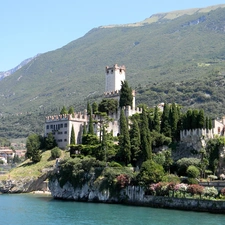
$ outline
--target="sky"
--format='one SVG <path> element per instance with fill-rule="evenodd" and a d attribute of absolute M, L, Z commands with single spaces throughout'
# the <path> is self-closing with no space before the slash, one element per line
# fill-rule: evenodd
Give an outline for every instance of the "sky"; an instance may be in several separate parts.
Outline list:
<path fill-rule="evenodd" d="M 180 10 L 194 8 L 203 8 L 209 6 L 221 4 L 225 4 L 223 1 L 215 0 L 190 0 L 186 1 L 170 0 L 117 0 L 112 1 L 102 0 L 6 0 L 0 0 L 0 25 L 1 29 L 0 40 L 0 71 L 6 71 L 13 68 L 26 59 L 34 56 L 39 53 L 43 53 L 60 48 L 72 41 L 77 39 L 83 36 L 93 28 L 105 25 L 134 23 L 141 21 L 156 13 L 169 12 L 176 10 Z"/>

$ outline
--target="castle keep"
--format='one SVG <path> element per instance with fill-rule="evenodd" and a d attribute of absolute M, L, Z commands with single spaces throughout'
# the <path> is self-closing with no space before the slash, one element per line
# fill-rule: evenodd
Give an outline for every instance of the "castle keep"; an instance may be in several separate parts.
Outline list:
<path fill-rule="evenodd" d="M 77 144 L 81 144 L 82 139 L 83 127 L 84 125 L 88 125 L 89 119 L 88 115 L 86 110 L 82 113 L 80 112 L 78 113 L 62 115 L 47 116 L 45 119 L 45 129 L 44 134 L 45 138 L 51 131 L 57 143 L 59 148 L 65 149 L 70 143 L 70 139 L 72 127 L 74 127 L 75 135 L 75 139 Z M 126 70 L 125 66 L 118 66 L 116 63 L 114 66 L 105 68 L 105 89 L 104 98 L 113 98 L 119 101 L 121 85 L 121 81 L 125 81 L 125 74 Z M 112 122 L 109 122 L 107 129 L 108 132 L 112 132 L 115 137 L 119 132 L 119 128 L 120 108 L 118 108 L 116 112 L 107 115 L 112 118 Z M 133 101 L 132 106 L 128 106 L 125 108 L 125 112 L 126 118 L 136 113 L 141 113 L 141 109 L 135 107 L 135 92 L 134 89 L 132 93 L 133 95 Z M 99 128 L 97 124 L 94 124 L 94 129 L 97 135 L 99 134 Z M 93 120 L 101 120 L 98 115 L 93 115 Z"/>

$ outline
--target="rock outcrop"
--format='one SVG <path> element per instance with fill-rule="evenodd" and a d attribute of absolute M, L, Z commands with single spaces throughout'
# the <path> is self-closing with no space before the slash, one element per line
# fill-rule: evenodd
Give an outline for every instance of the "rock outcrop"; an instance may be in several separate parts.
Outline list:
<path fill-rule="evenodd" d="M 225 213 L 225 201 L 218 201 L 208 200 L 194 199 L 178 198 L 157 196 L 145 195 L 144 191 L 141 187 L 137 186 L 129 186 L 123 189 L 119 192 L 117 197 L 112 197 L 109 190 L 105 190 L 101 191 L 97 188 L 90 187 L 88 184 L 86 184 L 79 188 L 75 188 L 68 182 L 61 188 L 57 180 L 53 180 L 55 181 L 50 181 L 49 186 L 52 196 L 56 198 L 67 200 L 84 201 L 97 202 L 116 203 L 120 203 L 132 205 L 146 206 L 158 208 L 163 208 L 184 210 L 193 211 L 207 212 L 216 213 Z"/>
<path fill-rule="evenodd" d="M 49 175 L 49 173 L 46 173 L 37 179 L 35 178 L 25 178 L 17 180 L 11 179 L 0 181 L 0 192 L 3 193 L 26 193 L 34 191 L 48 191 L 48 186 L 47 182 L 45 182 Z"/>
<path fill-rule="evenodd" d="M 62 187 L 60 187 L 58 180 L 54 180 L 49 182 L 49 188 L 53 197 L 56 198 L 71 200 L 86 201 L 108 202 L 118 202 L 120 198 L 110 196 L 110 194 L 109 190 L 106 190 L 100 191 L 98 187 L 88 185 L 87 183 L 80 187 L 75 188 L 68 182 Z"/>

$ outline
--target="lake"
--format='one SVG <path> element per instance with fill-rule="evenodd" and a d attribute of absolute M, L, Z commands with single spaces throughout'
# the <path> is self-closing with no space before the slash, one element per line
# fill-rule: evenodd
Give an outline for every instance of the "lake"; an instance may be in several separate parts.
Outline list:
<path fill-rule="evenodd" d="M 66 225 L 75 224 L 100 225 L 128 225 L 132 224 L 139 225 L 186 225 L 194 225 L 198 224 L 207 225 L 225 225 L 225 215 L 195 212 L 190 212 L 174 210 L 150 208 L 151 207 L 143 207 L 97 203 L 90 203 L 56 200 L 49 196 L 37 194 L 2 194 L 0 197 L 0 225 L 11 225 Z"/>

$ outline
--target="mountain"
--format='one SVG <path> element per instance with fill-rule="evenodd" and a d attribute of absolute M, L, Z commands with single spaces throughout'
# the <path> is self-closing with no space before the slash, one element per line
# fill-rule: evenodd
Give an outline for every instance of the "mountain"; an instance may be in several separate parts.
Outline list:
<path fill-rule="evenodd" d="M 27 64 L 33 60 L 38 56 L 41 54 L 37 54 L 36 56 L 23 60 L 20 64 L 15 67 L 14 68 L 7 71 L 0 72 L 0 81 L 6 77 L 9 76 L 14 73 L 18 70 L 20 69 Z"/>
<path fill-rule="evenodd" d="M 105 80 L 105 66 L 111 66 L 115 64 L 126 66 L 126 78 L 130 86 L 137 90 L 137 102 L 147 103 L 150 107 L 163 101 L 175 101 L 186 107 L 200 107 L 205 109 L 206 113 L 219 116 L 223 115 L 224 94 L 225 72 L 225 27 L 225 5 L 218 5 L 202 9 L 194 9 L 156 14 L 140 22 L 132 24 L 104 26 L 92 29 L 82 37 L 56 50 L 39 55 L 17 71 L 0 81 L 0 113 L 5 121 L 12 116 L 23 115 L 34 113 L 42 115 L 41 126 L 43 126 L 44 115 L 58 112 L 63 105 L 67 106 L 74 105 L 76 111 L 84 109 L 87 99 L 93 101 L 103 96 Z M 34 124 L 30 124 L 28 119 L 23 118 L 19 121 L 13 120 L 22 129 L 21 120 L 28 131 L 33 129 Z M 5 126 L 10 122 L 0 126 L 0 135 L 7 133 Z M 15 136 L 12 131 L 10 136 Z"/>

